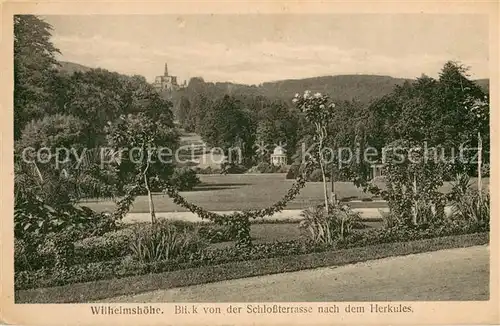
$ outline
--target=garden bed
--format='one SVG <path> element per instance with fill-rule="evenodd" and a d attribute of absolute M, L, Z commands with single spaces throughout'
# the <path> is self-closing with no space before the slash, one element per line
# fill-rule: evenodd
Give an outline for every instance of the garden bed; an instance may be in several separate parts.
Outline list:
<path fill-rule="evenodd" d="M 204 266 L 160 273 L 153 273 L 142 275 L 89 282 L 77 283 L 54 287 L 23 290 L 16 291 L 15 296 L 16 303 L 83 303 L 123 295 L 135 294 L 143 292 L 226 280 L 247 277 L 309 269 L 328 266 L 337 266 L 393 256 L 398 256 L 447 249 L 489 244 L 489 233 L 476 233 L 403 242 L 388 243 L 336 250 L 331 250 L 295 255 L 291 259 L 290 255 L 253 260 L 229 262 L 210 266 Z"/>

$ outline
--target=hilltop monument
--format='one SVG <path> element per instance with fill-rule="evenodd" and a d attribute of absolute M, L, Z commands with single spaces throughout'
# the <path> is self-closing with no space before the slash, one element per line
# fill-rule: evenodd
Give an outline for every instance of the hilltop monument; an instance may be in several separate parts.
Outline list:
<path fill-rule="evenodd" d="M 161 76 L 156 76 L 155 81 L 153 84 L 156 90 L 161 91 L 166 91 L 164 90 L 170 91 L 177 90 L 182 87 L 182 86 L 178 84 L 177 80 L 177 76 L 173 76 L 169 75 L 168 69 L 168 65 L 169 64 L 165 63 L 164 70 L 164 74 Z"/>

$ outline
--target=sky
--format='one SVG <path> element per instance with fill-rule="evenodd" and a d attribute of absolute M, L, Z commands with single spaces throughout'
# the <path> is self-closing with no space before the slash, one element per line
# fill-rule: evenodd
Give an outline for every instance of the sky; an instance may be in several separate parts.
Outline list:
<path fill-rule="evenodd" d="M 251 14 L 233 15 L 120 15 L 42 16 L 52 27 L 53 42 L 61 51 L 60 60 L 74 62 L 94 68 L 98 67 L 130 75 L 139 74 L 153 82 L 155 75 L 163 75 L 164 63 L 168 63 L 170 75 L 175 75 L 182 81 L 194 77 L 203 77 L 205 81 L 228 81 L 247 84 L 258 84 L 267 81 L 347 74 L 372 74 L 411 78 L 418 77 L 424 74 L 435 77 L 446 61 L 453 60 L 470 67 L 471 78 L 488 78 L 488 16 L 457 14 L 297 14 L 265 15 Z"/>

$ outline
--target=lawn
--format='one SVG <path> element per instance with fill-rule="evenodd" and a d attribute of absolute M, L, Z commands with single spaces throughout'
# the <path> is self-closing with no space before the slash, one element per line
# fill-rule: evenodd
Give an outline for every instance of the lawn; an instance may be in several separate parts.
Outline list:
<path fill-rule="evenodd" d="M 258 175 L 243 174 L 239 175 L 200 175 L 202 184 L 191 191 L 181 193 L 187 200 L 212 211 L 221 211 L 255 209 L 268 207 L 280 199 L 292 185 L 295 180 L 285 180 L 285 174 L 264 174 Z M 288 204 L 287 209 L 300 209 L 322 203 L 323 193 L 321 182 L 309 182 L 295 200 Z M 172 201 L 167 195 L 155 194 L 155 207 L 158 212 L 174 212 L 186 211 L 186 209 L 176 205 Z M 364 194 L 351 183 L 337 183 L 336 192 L 340 198 L 354 197 L 363 198 L 369 198 L 369 194 Z M 100 201 L 86 201 L 85 205 L 97 211 L 113 211 L 114 203 L 108 199 Z M 135 201 L 131 212 L 149 212 L 147 196 L 140 196 Z"/>
<path fill-rule="evenodd" d="M 284 196 L 295 180 L 285 180 L 285 174 L 258 174 L 218 175 L 199 175 L 202 184 L 191 191 L 181 193 L 186 199 L 210 211 L 225 211 L 258 209 L 270 206 Z M 323 190 L 321 182 L 309 182 L 297 197 L 287 205 L 287 209 L 303 209 L 315 205 L 323 203 Z M 349 199 L 368 200 L 373 199 L 371 194 L 364 193 L 351 182 L 336 182 L 335 191 L 339 199 Z M 188 210 L 177 205 L 166 195 L 156 194 L 154 198 L 156 212 L 184 212 Z M 110 200 L 89 200 L 81 203 L 97 211 L 114 211 L 115 204 Z M 131 211 L 135 213 L 143 213 L 149 211 L 147 196 L 139 196 L 135 201 Z M 364 203 L 352 206 L 373 207 L 384 207 L 379 203 L 364 202 Z M 446 183 L 441 190 L 447 193 L 451 188 L 450 183 Z M 486 188 L 489 184 L 489 179 L 485 178 L 483 183 Z"/>

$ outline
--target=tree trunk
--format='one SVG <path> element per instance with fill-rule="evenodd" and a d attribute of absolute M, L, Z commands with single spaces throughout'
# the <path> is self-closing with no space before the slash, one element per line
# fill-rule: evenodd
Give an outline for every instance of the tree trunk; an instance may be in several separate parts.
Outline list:
<path fill-rule="evenodd" d="M 332 163 L 331 176 L 331 201 L 333 205 L 335 205 L 337 204 L 337 200 L 335 192 L 335 169 L 333 164 Z"/>
<path fill-rule="evenodd" d="M 326 178 L 323 156 L 322 152 L 323 144 L 323 135 L 322 130 L 319 126 L 318 129 L 318 133 L 320 133 L 321 132 L 318 150 L 319 162 L 321 170 L 323 183 L 324 194 L 325 208 L 326 214 L 329 214 L 329 209 L 328 190 Z"/>
<path fill-rule="evenodd" d="M 478 191 L 479 198 L 481 201 L 482 197 L 482 143 L 481 134 L 482 133 L 478 132 L 478 165 L 477 167 L 478 179 L 477 183 Z"/>
<path fill-rule="evenodd" d="M 418 215 L 418 206 L 417 191 L 417 187 L 416 174 L 414 174 L 413 179 L 413 188 L 414 198 L 413 217 L 413 224 L 416 225 L 417 225 L 418 221 L 417 219 Z"/>
<path fill-rule="evenodd" d="M 324 191 L 325 209 L 327 214 L 329 213 L 328 191 L 326 178 L 325 171 L 324 167 L 322 162 L 320 163 L 323 181 Z"/>
<path fill-rule="evenodd" d="M 151 191 L 149 185 L 149 181 L 146 173 L 144 173 L 144 178 L 145 186 L 147 190 L 149 206 L 150 216 L 151 214 L 151 221 L 153 225 L 156 221 L 156 218 L 155 213 L 154 204 Z"/>
<path fill-rule="evenodd" d="M 151 219 L 152 224 L 156 223 L 156 218 L 155 213 L 154 204 L 151 191 L 150 188 L 149 180 L 147 174 L 150 164 L 149 159 L 149 155 L 147 159 L 146 167 L 143 172 L 144 181 L 145 187 L 147 191 L 148 197 L 149 208 Z"/>

